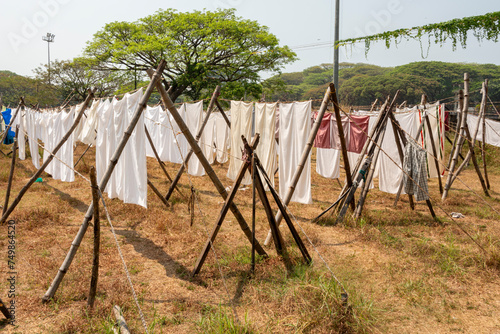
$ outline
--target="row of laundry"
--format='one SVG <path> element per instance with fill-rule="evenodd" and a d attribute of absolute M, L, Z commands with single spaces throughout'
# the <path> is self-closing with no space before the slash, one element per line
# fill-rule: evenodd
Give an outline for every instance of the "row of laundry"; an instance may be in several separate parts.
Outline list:
<path fill-rule="evenodd" d="M 287 103 L 250 103 L 231 100 L 231 106 L 227 114 L 230 120 L 230 128 L 219 111 L 210 115 L 198 143 L 208 161 L 223 163 L 229 161 L 227 176 L 234 181 L 242 162 L 241 158 L 243 149 L 242 134 L 250 141 L 255 132 L 261 135 L 256 151 L 262 165 L 272 181 L 277 170 L 279 179 L 279 193 L 283 197 L 288 189 L 311 131 L 312 125 L 316 116 L 312 111 L 311 101 Z M 155 157 L 146 135 L 146 128 L 161 160 L 178 164 L 182 163 L 190 147 L 173 118 L 159 106 L 148 107 L 141 116 L 118 162 L 105 190 L 110 198 L 119 198 L 125 202 L 147 206 L 147 174 L 146 157 Z M 98 181 L 102 178 L 142 96 L 142 89 L 132 94 L 127 94 L 121 99 L 95 100 L 84 115 L 68 142 L 61 148 L 46 170 L 53 178 L 69 182 L 74 181 L 73 160 L 74 143 L 79 142 L 96 146 L 96 166 Z M 40 112 L 25 108 L 13 124 L 14 128 L 18 125 L 21 132 L 27 136 L 34 166 L 40 168 L 40 159 L 44 161 L 71 126 L 82 105 L 77 105 L 64 112 Z M 316 172 L 327 178 L 338 178 L 340 174 L 340 148 L 338 127 L 332 114 L 326 114 L 323 118 L 315 143 L 317 150 Z M 380 190 L 392 193 L 397 192 L 402 177 L 401 162 L 395 145 L 392 129 L 388 128 L 381 148 L 389 155 L 382 154 L 377 164 Z M 341 119 L 349 152 L 350 164 L 353 168 L 377 115 L 364 112 L 356 112 Z M 197 135 L 206 116 L 202 102 L 183 104 L 177 109 L 193 135 Z M 312 203 L 311 188 L 311 161 L 309 155 L 291 201 L 308 204 Z M 439 141 L 439 152 L 441 159 L 444 142 L 444 108 L 437 103 L 427 109 L 435 117 L 430 117 L 432 132 Z M 423 111 L 415 108 L 396 112 L 396 117 L 402 128 L 411 135 L 415 135 Z M 188 164 L 187 173 L 201 177 L 205 172 L 197 157 L 193 155 Z M 24 136 L 19 136 L 19 157 L 25 159 Z M 424 148 L 430 147 L 429 139 L 424 136 L 419 140 Z M 430 176 L 438 176 L 433 164 L 428 164 Z M 38 141 L 42 142 L 45 149 L 39 154 Z M 250 184 L 251 180 L 248 174 L 242 184 Z"/>

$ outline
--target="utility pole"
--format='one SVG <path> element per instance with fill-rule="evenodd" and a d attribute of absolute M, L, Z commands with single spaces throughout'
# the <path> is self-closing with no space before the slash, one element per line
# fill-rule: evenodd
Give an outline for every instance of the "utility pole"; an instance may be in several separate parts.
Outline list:
<path fill-rule="evenodd" d="M 50 43 L 54 42 L 54 39 L 55 35 L 51 33 L 47 33 L 46 36 L 42 36 L 42 40 L 47 42 L 48 48 L 48 77 L 49 85 L 51 84 L 50 67 Z"/>
<path fill-rule="evenodd" d="M 335 20 L 334 41 L 334 49 L 333 80 L 337 93 L 339 88 L 338 85 L 339 62 L 339 51 L 338 47 L 339 37 L 339 14 L 340 0 L 335 0 Z"/>

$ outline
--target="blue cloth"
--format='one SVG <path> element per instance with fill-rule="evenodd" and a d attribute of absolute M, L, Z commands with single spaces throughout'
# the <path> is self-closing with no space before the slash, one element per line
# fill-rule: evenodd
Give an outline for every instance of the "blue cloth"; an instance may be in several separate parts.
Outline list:
<path fill-rule="evenodd" d="M 12 117 L 12 110 L 9 108 L 4 111 L 2 111 L 2 114 L 6 127 L 8 126 Z M 7 144 L 12 144 L 14 141 L 15 133 L 12 129 L 12 126 L 9 130 L 7 135 L 4 141 L 4 144 L 9 145 Z"/>

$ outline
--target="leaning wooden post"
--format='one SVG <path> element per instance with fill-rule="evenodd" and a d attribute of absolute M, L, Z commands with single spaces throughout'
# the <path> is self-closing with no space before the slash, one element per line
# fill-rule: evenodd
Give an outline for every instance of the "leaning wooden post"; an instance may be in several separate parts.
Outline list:
<path fill-rule="evenodd" d="M 154 89 L 156 83 L 160 78 L 163 71 L 166 65 L 166 62 L 162 60 L 158 68 L 152 78 L 133 116 L 109 163 L 108 167 L 99 185 L 100 190 L 105 189 L 124 148 L 133 132 L 137 123 L 138 122 L 143 111 L 145 109 L 150 96 Z M 47 302 L 52 299 L 74 258 L 88 227 L 89 222 L 93 214 L 93 205 L 90 204 L 87 211 L 81 226 L 71 245 L 70 249 L 65 259 L 51 285 L 45 294 L 42 298 L 42 302 Z"/>
<path fill-rule="evenodd" d="M 191 133 L 181 116 L 178 112 L 164 87 L 159 82 L 155 85 L 161 96 L 164 106 L 170 113 L 179 127 L 180 130 L 184 135 L 187 141 L 200 162 L 222 198 L 226 199 L 228 196 L 227 191 L 201 150 L 196 140 Z M 229 207 L 239 224 L 242 230 L 249 241 L 252 242 L 252 235 L 251 230 L 235 203 L 231 203 Z M 265 251 L 257 241 L 256 245 L 256 249 L 259 255 L 266 255 Z M 148 75 L 152 74 L 151 70 L 148 70 Z"/>
<path fill-rule="evenodd" d="M 89 295 L 87 303 L 87 306 L 92 309 L 93 308 L 96 294 L 99 268 L 100 235 L 99 203 L 98 186 L 96 175 L 96 171 L 93 166 L 90 171 L 90 176 L 93 202 L 93 210 L 94 232 L 93 247 L 94 245 L 93 254 L 93 263 L 91 279 Z"/>
<path fill-rule="evenodd" d="M 449 158 L 447 166 L 448 171 L 450 169 L 451 163 L 455 153 L 454 153 L 457 147 L 457 143 L 460 137 L 461 123 L 461 118 L 463 107 L 463 102 L 464 97 L 463 90 L 459 90 L 458 95 L 457 116 L 455 129 L 454 140 L 453 140 Z"/>
<path fill-rule="evenodd" d="M 381 148 L 385 135 L 388 123 L 387 120 L 390 119 L 395 123 L 395 119 L 392 113 L 393 108 L 395 107 L 395 103 L 401 91 L 397 90 L 391 104 L 388 109 L 386 118 L 379 132 L 378 138 L 373 142 L 372 147 L 375 147 L 375 151 L 368 174 L 363 185 L 358 203 L 354 212 L 354 216 L 356 219 L 361 215 L 365 200 L 369 190 L 374 174 L 376 165 Z M 399 155 L 400 153 L 401 165 L 403 162 L 403 154 L 397 130 L 395 124 L 392 124 L 394 134 Z M 410 203 L 412 202 L 412 198 L 410 196 Z"/>
<path fill-rule="evenodd" d="M 363 185 L 357 205 L 354 211 L 354 217 L 355 219 L 359 218 L 362 212 L 365 201 L 372 181 L 374 176 L 376 165 L 381 149 L 387 127 L 387 123 L 385 123 L 380 136 L 377 143 L 373 142 L 376 144 L 375 151 L 368 174 Z"/>
<path fill-rule="evenodd" d="M 326 91 L 319 111 L 316 119 L 310 133 L 306 144 L 303 150 L 302 155 L 299 161 L 300 161 L 292 177 L 290 185 L 284 197 L 283 201 L 283 205 L 286 207 L 289 203 L 292 197 L 307 160 L 311 151 L 312 147 L 314 141 L 321 124 L 321 121 L 331 99 L 331 95 L 335 88 L 332 82 L 330 84 Z M 282 217 L 281 212 L 278 212 L 276 216 L 276 222 L 279 227 Z M 264 244 L 267 245 L 270 243 L 272 236 L 270 230 Z"/>
<path fill-rule="evenodd" d="M 466 166 L 470 160 L 472 160 L 481 185 L 486 196 L 490 196 L 485 182 L 482 176 L 475 152 L 475 146 L 477 135 L 480 125 L 480 121 L 483 115 L 485 110 L 482 104 L 479 114 L 475 129 L 474 128 L 473 136 L 471 137 L 468 126 L 464 127 L 465 133 L 465 137 L 467 141 L 469 147 L 469 151 L 465 159 L 456 171 L 453 176 L 451 180 L 450 187 L 460 173 Z M 483 94 L 483 100 L 486 98 Z M 484 83 L 483 86 L 484 89 Z"/>
<path fill-rule="evenodd" d="M 77 126 L 79 122 L 83 115 L 83 111 L 89 106 L 91 100 L 92 100 L 95 89 L 89 90 L 89 94 L 86 99 L 72 126 L 61 140 L 56 146 L 49 157 L 47 159 L 37 171 L 30 179 L 25 186 L 21 189 L 19 193 L 7 210 L 5 211 L 0 220 L 0 225 L 6 222 L 7 219 L 12 212 L 19 203 L 24 195 L 28 190 L 31 186 L 43 172 L 53 159 L 56 154 L 69 138 Z"/>
<path fill-rule="evenodd" d="M 346 176 L 347 186 L 351 187 L 353 183 L 348 155 L 347 147 L 345 139 L 343 127 L 340 112 L 340 110 L 336 93 L 336 89 L 334 85 L 332 85 L 331 91 L 331 97 L 334 108 L 337 125 L 340 139 L 343 158 L 345 172 Z M 354 196 L 350 204 L 353 211 L 355 208 L 355 201 Z"/>
<path fill-rule="evenodd" d="M 202 135 L 205 127 L 208 121 L 216 100 L 220 93 L 220 86 L 217 86 L 211 98 L 207 111 L 206 115 L 200 128 L 195 139 L 198 143 Z M 184 171 L 187 167 L 189 161 L 193 153 L 192 147 L 184 158 L 184 161 L 180 168 L 171 185 L 165 197 L 166 200 L 168 201 L 173 191 L 180 179 Z"/>
<path fill-rule="evenodd" d="M 217 99 L 216 98 L 215 103 L 216 105 L 224 119 L 229 129 L 230 128 L 231 128 L 230 120 L 228 118 L 222 107 Z"/>
<path fill-rule="evenodd" d="M 120 334 L 130 334 L 130 332 L 124 318 L 122 314 L 121 308 L 119 306 L 115 305 L 113 308 L 113 312 L 115 317 L 117 321 L 117 324 L 120 330 Z"/>
<path fill-rule="evenodd" d="M 459 135 L 454 152 L 451 164 L 448 173 L 447 180 L 445 184 L 444 189 L 442 196 L 443 201 L 446 199 L 448 192 L 451 187 L 452 180 L 455 169 L 458 159 L 458 155 L 461 151 L 462 147 L 465 137 L 465 127 L 467 126 L 467 122 L 466 118 L 469 102 L 469 77 L 468 73 L 464 73 L 464 80 L 463 103 L 461 106 L 460 115 L 460 128 Z M 462 92 L 460 90 L 459 94 Z"/>
<path fill-rule="evenodd" d="M 426 117 L 425 121 L 428 128 L 428 130 L 429 138 L 431 142 L 431 146 L 433 154 L 433 158 L 435 165 L 436 170 L 438 177 L 438 182 L 439 186 L 440 194 L 443 194 L 443 188 L 439 164 L 438 155 L 434 139 L 430 122 L 429 117 Z M 422 105 L 424 106 L 424 110 L 425 110 L 427 102 L 427 97 L 424 93 L 422 96 Z"/>
<path fill-rule="evenodd" d="M 486 181 L 487 189 L 490 189 L 489 177 L 488 176 L 486 161 L 486 143 L 485 145 L 486 137 L 486 118 L 487 108 L 488 86 L 488 79 L 485 79 L 485 81 L 483 85 L 483 96 L 482 103 L 481 105 L 483 109 L 482 126 L 483 131 L 482 132 L 481 155 L 482 155 L 484 175 L 485 181 Z M 478 118 L 478 122 L 480 121 Z"/>
<path fill-rule="evenodd" d="M 16 156 L 17 143 L 18 135 L 18 127 L 16 127 L 16 132 L 13 146 L 12 151 L 12 158 L 9 176 L 8 182 L 5 199 L 2 216 L 3 215 L 4 215 L 7 210 L 11 189 L 13 178 L 15 168 Z"/>
<path fill-rule="evenodd" d="M 157 196 L 164 205 L 168 208 L 170 207 L 170 204 L 166 200 L 161 193 L 154 185 L 150 180 L 148 176 L 147 183 L 148 185 L 151 189 Z"/>
<path fill-rule="evenodd" d="M 20 112 L 21 108 L 24 104 L 23 99 L 21 98 L 17 108 L 16 109 L 14 115 L 12 115 L 11 119 L 8 125 L 7 125 L 0 141 L 0 144 L 2 144 L 5 140 L 7 136 L 8 132 L 15 120 L 17 116 Z"/>
<path fill-rule="evenodd" d="M 230 205 L 233 201 L 241 183 L 249 166 L 244 162 L 241 166 L 230 192 L 226 198 L 225 197 L 225 202 L 220 212 L 215 225 L 205 245 L 200 254 L 192 272 L 192 277 L 198 274 L 205 261 L 212 244 L 215 240 L 225 218 L 230 208 Z M 253 137 L 251 145 L 254 149 L 256 148 L 260 138 L 258 134 Z M 258 242 L 254 239 L 252 234 L 252 245 L 256 249 Z"/>

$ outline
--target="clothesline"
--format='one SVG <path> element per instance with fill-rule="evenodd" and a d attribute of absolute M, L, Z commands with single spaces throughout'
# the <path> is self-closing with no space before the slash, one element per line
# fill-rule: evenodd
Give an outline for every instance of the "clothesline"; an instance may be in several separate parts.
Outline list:
<path fill-rule="evenodd" d="M 374 139 L 370 137 L 368 133 L 365 133 L 371 142 L 377 146 L 379 150 L 389 158 L 401 171 L 421 189 L 429 198 L 433 200 L 434 204 L 438 206 L 459 228 L 482 250 L 486 253 L 486 250 L 466 231 L 443 207 L 436 201 L 432 198 L 428 191 L 426 191 L 417 183 L 415 181 L 409 174 L 405 172 L 403 168 L 398 165 L 390 156 Z M 339 106 L 338 107 L 348 118 L 352 117 L 347 113 Z M 493 207 L 485 201 L 491 208 Z M 493 209 L 498 213 L 500 214 L 497 210 Z M 481 198 L 477 193 L 476 195 Z M 363 129 L 359 129 L 363 131 Z"/>

